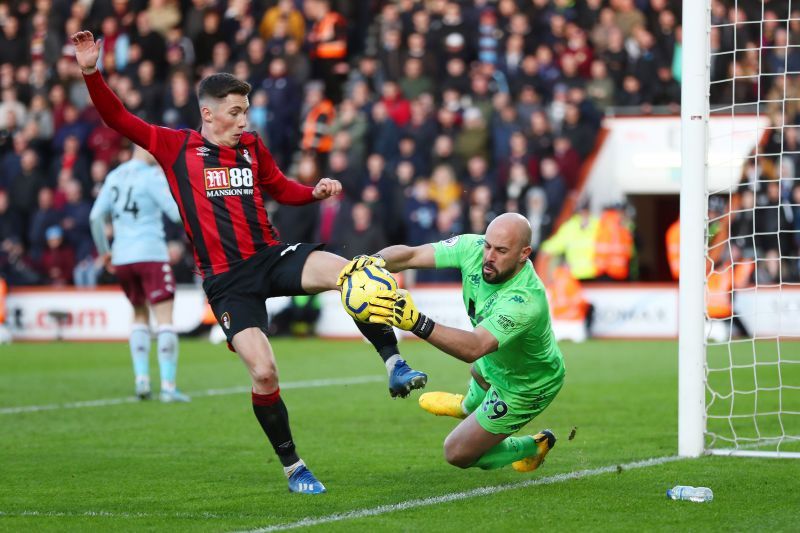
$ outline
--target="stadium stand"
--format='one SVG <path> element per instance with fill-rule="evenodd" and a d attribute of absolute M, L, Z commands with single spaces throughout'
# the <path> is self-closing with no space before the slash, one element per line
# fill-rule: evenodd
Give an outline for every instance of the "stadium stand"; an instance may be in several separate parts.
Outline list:
<path fill-rule="evenodd" d="M 430 1 L 258 0 L 97 0 L 84 2 L 26 1 L 0 4 L 0 273 L 11 286 L 73 281 L 85 285 L 111 281 L 94 257 L 87 231 L 89 207 L 107 173 L 131 156 L 130 145 L 103 124 L 88 98 L 67 37 L 78 28 L 88 28 L 105 40 L 102 68 L 111 86 L 137 116 L 173 127 L 195 128 L 199 122 L 194 86 L 211 72 L 228 71 L 252 83 L 250 128 L 260 133 L 287 174 L 309 184 L 322 175 L 336 177 L 346 186 L 343 198 L 303 208 L 269 206 L 285 239 L 324 242 L 347 257 L 360 250 L 367 228 L 370 242 L 419 244 L 461 232 L 482 232 L 497 212 L 516 211 L 528 216 L 535 228 L 535 247 L 548 239 L 567 199 L 576 197 L 582 165 L 595 145 L 601 119 L 613 105 L 637 114 L 676 110 L 680 95 L 680 2 L 673 0 L 531 0 Z M 57 225 L 63 232 L 63 247 L 71 251 L 76 271 L 55 276 L 47 266 L 47 232 Z M 173 263 L 186 268 L 182 230 L 169 226 Z M 715 1 L 715 17 L 730 17 L 734 8 Z M 766 186 L 758 205 L 776 201 Z M 735 60 L 745 69 L 750 58 L 743 54 Z M 770 63 L 781 69 L 786 61 L 776 56 Z M 778 28 L 770 39 L 786 38 Z M 785 83 L 798 84 L 794 74 Z"/>

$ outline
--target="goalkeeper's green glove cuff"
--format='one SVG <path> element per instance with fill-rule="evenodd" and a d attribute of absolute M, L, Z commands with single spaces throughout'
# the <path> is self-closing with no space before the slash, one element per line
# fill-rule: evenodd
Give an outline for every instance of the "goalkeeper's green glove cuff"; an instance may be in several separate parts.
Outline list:
<path fill-rule="evenodd" d="M 421 313 L 419 313 L 419 317 L 413 328 L 411 330 L 412 333 L 423 339 L 428 339 L 434 329 L 435 323 L 432 319 Z"/>

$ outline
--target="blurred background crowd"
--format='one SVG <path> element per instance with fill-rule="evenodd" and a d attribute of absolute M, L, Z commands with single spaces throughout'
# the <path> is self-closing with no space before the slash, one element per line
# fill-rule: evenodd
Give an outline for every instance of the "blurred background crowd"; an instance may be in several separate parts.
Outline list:
<path fill-rule="evenodd" d="M 130 110 L 147 121 L 177 128 L 199 127 L 195 83 L 212 72 L 229 71 L 252 84 L 250 127 L 261 135 L 286 174 L 310 186 L 323 175 L 343 182 L 344 195 L 300 208 L 267 205 L 283 240 L 325 242 L 330 250 L 349 257 L 394 243 L 421 244 L 465 232 L 481 233 L 497 212 L 517 211 L 529 218 L 534 229 L 533 248 L 538 250 L 580 184 L 582 166 L 594 148 L 603 115 L 613 109 L 649 114 L 655 109 L 678 112 L 681 63 L 680 1 L 674 0 L 361 0 L 21 0 L 0 3 L 0 274 L 12 285 L 46 284 L 91 286 L 107 280 L 93 247 L 88 221 L 91 204 L 108 172 L 131 156 L 129 143 L 102 123 L 88 96 L 68 37 L 85 28 L 103 38 L 102 69 L 109 83 Z M 170 258 L 179 282 L 193 282 L 193 260 L 181 228 L 168 223 Z M 760 24 L 737 32 L 716 31 L 711 42 L 724 47 L 726 38 L 787 40 L 786 23 L 761 36 Z M 722 83 L 715 100 L 745 102 L 759 87 L 747 78 L 728 92 Z M 716 73 L 754 67 L 752 53 L 715 61 Z M 715 0 L 713 15 L 721 21 L 756 15 Z M 795 51 L 782 60 L 776 48 L 766 62 L 774 69 L 798 69 Z M 774 190 L 753 177 L 753 202 L 774 202 Z M 766 89 L 797 93 L 797 76 L 783 76 Z M 421 274 L 437 280 L 447 279 L 447 272 Z M 779 10 L 785 2 L 764 1 Z M 778 196 L 798 193 L 778 188 Z"/>

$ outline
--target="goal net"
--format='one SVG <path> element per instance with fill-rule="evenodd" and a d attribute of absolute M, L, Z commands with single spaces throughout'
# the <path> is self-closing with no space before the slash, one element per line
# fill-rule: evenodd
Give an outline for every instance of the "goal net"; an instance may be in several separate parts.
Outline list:
<path fill-rule="evenodd" d="M 800 457 L 800 233 L 800 10 L 800 0 L 777 2 L 745 0 L 691 0 L 683 5 L 695 4 L 683 20 L 701 5 L 704 12 L 705 82 L 703 89 L 705 112 L 703 219 L 703 295 L 704 325 L 702 343 L 702 451 L 713 454 Z M 695 51 L 684 46 L 685 59 Z M 684 187 L 681 195 L 691 193 Z"/>

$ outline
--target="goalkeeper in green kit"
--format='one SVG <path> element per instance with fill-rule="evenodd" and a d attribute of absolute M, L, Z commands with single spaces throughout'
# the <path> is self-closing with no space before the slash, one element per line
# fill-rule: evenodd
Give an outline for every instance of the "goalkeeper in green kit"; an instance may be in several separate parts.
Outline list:
<path fill-rule="evenodd" d="M 430 413 L 465 419 L 447 436 L 444 445 L 445 459 L 451 464 L 462 468 L 475 467 L 493 469 L 512 464 L 516 471 L 527 472 L 537 469 L 557 440 L 549 429 L 532 436 L 511 437 L 549 405 L 562 387 L 565 375 L 564 361 L 553 334 L 544 285 L 535 272 L 529 259 L 531 230 L 527 220 L 519 214 L 507 213 L 496 218 L 488 227 L 485 235 L 460 235 L 441 242 L 414 247 L 398 245 L 389 247 L 372 256 L 361 256 L 351 261 L 351 271 L 374 263 L 393 272 L 414 268 L 459 268 L 462 274 L 464 303 L 474 330 L 468 331 L 437 324 L 417 310 L 407 291 L 383 291 L 369 300 L 370 321 L 394 326 L 412 332 L 453 357 L 472 364 L 472 378 L 466 395 L 437 392 L 423 394 L 418 402 Z"/>

